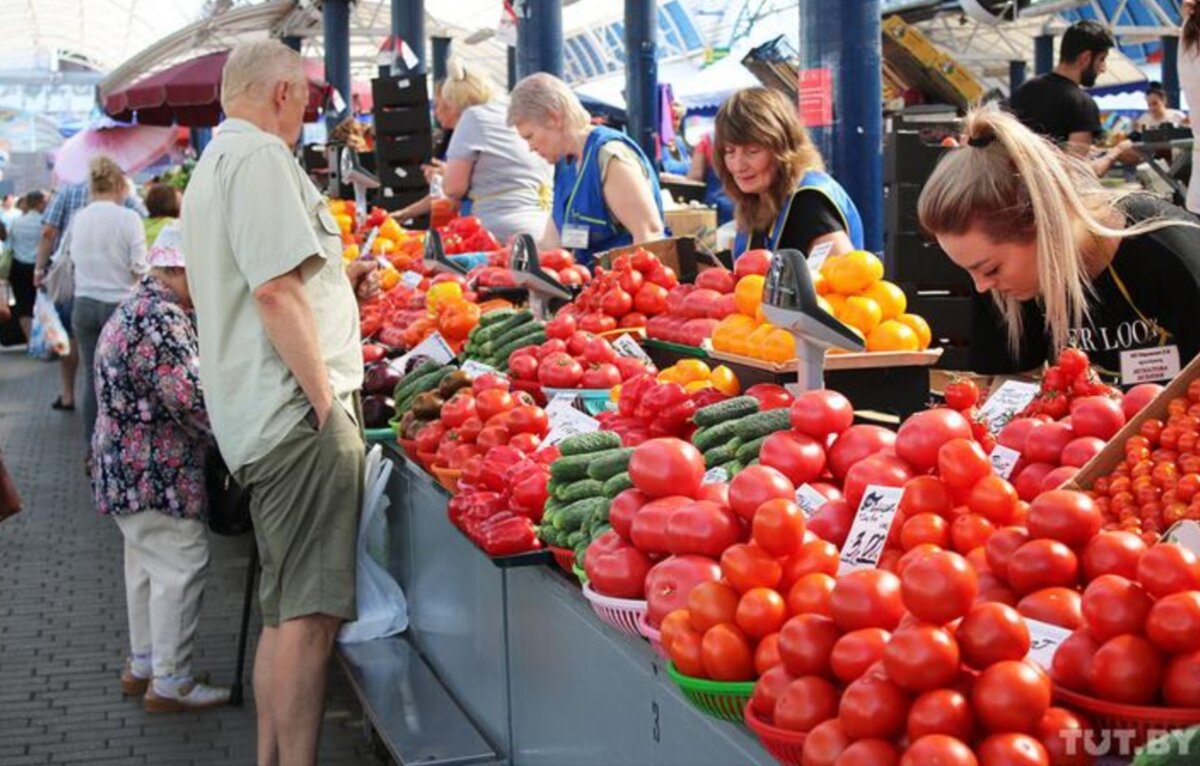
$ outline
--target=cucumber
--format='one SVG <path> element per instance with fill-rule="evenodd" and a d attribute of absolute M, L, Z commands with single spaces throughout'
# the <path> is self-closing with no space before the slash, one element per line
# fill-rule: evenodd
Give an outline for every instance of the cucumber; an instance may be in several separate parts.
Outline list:
<path fill-rule="evenodd" d="M 757 413 L 744 418 L 737 422 L 736 435 L 742 439 L 744 445 L 759 438 L 781 430 L 790 428 L 790 413 L 788 408 L 780 408 Z"/>
<path fill-rule="evenodd" d="M 493 356 L 496 361 L 496 366 L 502 365 L 507 366 L 509 357 L 512 353 L 520 348 L 532 345 L 539 345 L 546 340 L 544 330 L 539 328 L 533 333 L 516 339 L 497 349 Z"/>
<path fill-rule="evenodd" d="M 555 492 L 555 498 L 564 503 L 569 503 L 586 498 L 603 496 L 603 483 L 592 479 L 582 479 L 557 488 Z"/>
<path fill-rule="evenodd" d="M 748 396 L 740 396 L 706 406 L 698 410 L 693 417 L 693 422 L 697 425 L 703 427 L 713 426 L 729 420 L 742 418 L 759 412 L 759 405 L 756 398 Z"/>
<path fill-rule="evenodd" d="M 744 465 L 757 458 L 762 445 L 767 437 L 763 436 L 748 442 L 738 448 L 735 454 L 735 459 Z"/>
<path fill-rule="evenodd" d="M 591 463 L 588 470 L 589 477 L 596 480 L 604 481 L 622 472 L 626 471 L 634 450 L 633 448 L 620 448 L 613 451 L 609 456 Z"/>
<path fill-rule="evenodd" d="M 481 315 L 478 327 L 486 328 L 500 323 L 510 318 L 517 313 L 516 310 L 508 308 L 499 308 Z"/>
<path fill-rule="evenodd" d="M 487 326 L 491 329 L 490 338 L 496 338 L 509 330 L 533 320 L 532 312 L 528 310 L 513 311 L 514 312 L 502 320 Z"/>
<path fill-rule="evenodd" d="M 713 426 L 696 431 L 693 435 L 692 439 L 694 446 L 702 452 L 706 452 L 710 449 L 726 442 L 738 435 L 737 429 L 740 421 L 734 420 L 729 420 Z"/>
<path fill-rule="evenodd" d="M 604 484 L 604 496 L 609 499 L 614 498 L 623 491 L 634 487 L 631 477 L 626 471 L 615 475 L 607 480 Z"/>
<path fill-rule="evenodd" d="M 551 464 L 550 469 L 552 478 L 556 478 L 561 482 L 570 482 L 586 478 L 588 469 L 592 461 L 602 456 L 606 456 L 611 450 L 563 457 Z"/>
<path fill-rule="evenodd" d="M 393 391 L 393 399 L 397 401 L 405 397 L 420 378 L 439 369 L 440 365 L 435 362 L 427 360 L 415 368 L 398 383 Z"/>
<path fill-rule="evenodd" d="M 566 438 L 558 445 L 561 454 L 565 457 L 615 450 L 621 447 L 620 437 L 615 433 L 610 431 L 596 431 L 588 433 L 578 434 Z"/>
<path fill-rule="evenodd" d="M 729 479 L 732 479 L 738 473 L 746 468 L 742 463 L 736 460 L 731 461 L 726 463 L 721 466 L 725 471 Z"/>
<path fill-rule="evenodd" d="M 570 504 L 557 515 L 554 522 L 555 528 L 559 530 L 574 531 L 580 529 L 587 520 L 600 509 L 607 506 L 608 500 L 604 498 L 593 497 L 580 500 Z"/>
<path fill-rule="evenodd" d="M 588 539 L 587 534 L 584 530 L 578 530 L 571 533 L 567 538 L 565 547 L 574 549 L 578 547 L 578 545 Z"/>
<path fill-rule="evenodd" d="M 1200 753 L 1200 726 L 1193 726 L 1187 729 L 1171 731 L 1149 742 L 1141 747 L 1132 763 L 1135 766 L 1184 766 L 1197 763 L 1197 753 Z"/>
<path fill-rule="evenodd" d="M 536 322 L 530 319 L 516 324 L 505 330 L 492 335 L 490 339 L 485 343 L 485 347 L 493 351 L 515 339 L 528 334 L 533 331 L 539 329 L 544 329 L 544 325 L 540 322 Z"/>
<path fill-rule="evenodd" d="M 723 464 L 731 460 L 735 459 L 737 451 L 742 444 L 740 439 L 734 437 L 733 439 L 721 445 L 712 448 L 704 453 L 705 462 L 707 468 L 712 468 Z"/>

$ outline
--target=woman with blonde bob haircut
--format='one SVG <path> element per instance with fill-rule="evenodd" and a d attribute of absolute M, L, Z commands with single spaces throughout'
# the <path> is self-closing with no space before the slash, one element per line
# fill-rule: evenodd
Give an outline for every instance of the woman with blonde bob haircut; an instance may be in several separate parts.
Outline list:
<path fill-rule="evenodd" d="M 970 274 L 979 293 L 990 293 L 1003 321 L 997 322 L 994 308 L 979 301 L 972 330 L 971 369 L 993 372 L 1029 369 L 1047 361 L 1068 345 L 1084 349 L 1101 372 L 1126 384 L 1169 379 L 1200 350 L 1200 228 L 1187 213 L 1149 194 L 1106 190 L 1086 163 L 1067 154 L 994 105 L 971 112 L 965 122 L 965 147 L 951 151 L 940 162 L 921 193 L 918 209 L 920 222 L 952 260 Z M 990 330 L 1003 327 L 1003 335 Z"/>
<path fill-rule="evenodd" d="M 716 118 L 713 158 L 716 172 L 734 205 L 738 232 L 734 248 L 735 259 L 750 249 L 795 249 L 807 254 L 820 244 L 829 243 L 831 256 L 863 247 L 863 227 L 857 208 L 843 188 L 825 172 L 823 160 L 798 118 L 794 106 L 781 94 L 758 86 L 734 93 L 721 107 Z"/>
<path fill-rule="evenodd" d="M 534 152 L 555 166 L 552 218 L 541 243 L 548 248 L 560 245 L 572 250 L 578 263 L 590 267 L 596 254 L 612 249 L 663 237 L 664 230 L 662 206 L 657 174 L 642 149 L 624 133 L 602 126 L 594 126 L 575 94 L 562 80 L 545 73 L 536 73 L 519 82 L 512 92 L 507 119 Z"/>

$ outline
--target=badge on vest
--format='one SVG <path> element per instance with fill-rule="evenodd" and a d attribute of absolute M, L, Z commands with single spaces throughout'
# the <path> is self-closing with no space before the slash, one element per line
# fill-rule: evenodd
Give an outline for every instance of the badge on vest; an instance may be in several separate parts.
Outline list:
<path fill-rule="evenodd" d="M 564 248 L 573 249 L 586 249 L 589 245 L 589 227 L 585 225 L 571 224 L 565 224 L 562 231 L 561 242 Z"/>
<path fill-rule="evenodd" d="M 1130 350 L 1120 352 L 1121 381 L 1123 385 L 1131 385 L 1169 380 L 1177 376 L 1181 368 L 1179 349 L 1176 345 Z"/>

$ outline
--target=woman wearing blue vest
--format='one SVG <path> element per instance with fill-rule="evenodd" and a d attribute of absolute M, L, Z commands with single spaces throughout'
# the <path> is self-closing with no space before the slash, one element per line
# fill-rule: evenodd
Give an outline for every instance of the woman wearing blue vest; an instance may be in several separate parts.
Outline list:
<path fill-rule="evenodd" d="M 830 247 L 829 256 L 863 248 L 863 226 L 856 206 L 842 187 L 824 171 L 823 160 L 797 116 L 794 106 L 782 94 L 763 88 L 751 88 L 734 93 L 718 110 L 713 163 L 724 187 L 735 203 L 738 232 L 734 250 L 734 259 L 750 249 L 794 249 L 809 254 L 826 242 Z"/>
<path fill-rule="evenodd" d="M 562 247 L 572 250 L 577 262 L 590 268 L 596 255 L 612 249 L 664 237 L 664 229 L 660 190 L 655 170 L 641 149 L 625 133 L 593 124 L 576 96 L 563 81 L 545 73 L 533 74 L 517 84 L 511 94 L 507 120 L 536 153 L 556 166 L 552 217 L 540 244 L 545 248 Z"/>

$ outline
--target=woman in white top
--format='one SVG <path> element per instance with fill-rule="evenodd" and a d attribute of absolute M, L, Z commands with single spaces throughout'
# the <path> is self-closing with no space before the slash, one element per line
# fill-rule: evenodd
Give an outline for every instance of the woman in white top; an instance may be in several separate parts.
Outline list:
<path fill-rule="evenodd" d="M 1200 14 L 1195 13 L 1196 7 L 1196 0 L 1184 0 L 1182 7 L 1183 24 L 1180 37 L 1180 48 L 1178 58 L 1178 73 L 1180 84 L 1189 105 L 1200 105 Z M 1187 195 L 1186 206 L 1190 212 L 1200 214 L 1200 172 L 1196 172 L 1200 167 L 1200 120 L 1193 120 L 1191 124 L 1193 135 L 1192 173 Z"/>
<path fill-rule="evenodd" d="M 131 296 L 139 280 L 147 271 L 147 249 L 144 225 L 137 213 L 122 206 L 128 191 L 128 183 L 121 168 L 109 157 L 99 156 L 92 160 L 90 167 L 90 203 L 75 215 L 67 232 L 66 250 L 74 263 L 75 289 L 71 321 L 79 349 L 84 378 L 82 407 L 86 443 L 90 446 L 97 413 L 93 363 L 97 342 L 102 328 L 119 304 Z"/>
<path fill-rule="evenodd" d="M 461 215 L 474 215 L 503 244 L 514 235 L 526 233 L 540 238 L 546 227 L 552 200 L 553 168 L 530 150 L 514 129 L 506 124 L 507 103 L 496 96 L 492 85 L 483 74 L 453 58 L 448 64 L 448 77 L 441 83 L 437 114 L 442 127 L 454 129 L 444 163 L 435 162 L 442 172 L 442 191 L 448 197 L 462 202 Z M 428 210 L 428 199 L 392 214 L 403 221 Z"/>
<path fill-rule="evenodd" d="M 1147 91 L 1146 98 L 1148 109 L 1136 122 L 1136 126 L 1139 131 L 1144 131 L 1166 125 L 1178 127 L 1187 123 L 1187 118 L 1181 111 L 1169 108 L 1169 103 L 1166 91 L 1160 83 L 1151 83 Z"/>

